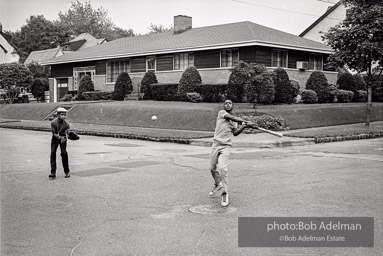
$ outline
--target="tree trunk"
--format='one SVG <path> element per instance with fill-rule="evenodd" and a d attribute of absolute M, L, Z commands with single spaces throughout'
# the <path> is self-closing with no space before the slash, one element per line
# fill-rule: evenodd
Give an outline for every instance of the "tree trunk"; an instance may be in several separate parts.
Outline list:
<path fill-rule="evenodd" d="M 372 91 L 371 84 L 372 83 L 368 82 L 367 95 L 367 106 L 366 117 L 366 121 L 365 126 L 368 127 L 370 126 L 371 117 L 372 101 Z"/>

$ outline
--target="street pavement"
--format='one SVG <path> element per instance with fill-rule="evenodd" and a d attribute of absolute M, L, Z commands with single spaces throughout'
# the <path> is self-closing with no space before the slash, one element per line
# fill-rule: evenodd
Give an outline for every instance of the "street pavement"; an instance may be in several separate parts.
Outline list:
<path fill-rule="evenodd" d="M 383 164 L 383 138 L 320 144 L 313 143 L 267 148 L 234 145 L 229 166 L 229 186 L 230 204 L 228 208 L 220 208 L 219 197 L 209 198 L 208 193 L 212 187 L 212 179 L 208 170 L 210 148 L 205 146 L 155 142 L 117 138 L 82 135 L 79 141 L 70 141 L 68 146 L 71 174 L 70 179 L 65 179 L 60 160 L 58 163 L 57 179 L 49 180 L 50 133 L 46 132 L 0 128 L 1 182 L 1 255 L 168 255 L 352 255 L 381 255 L 383 248 L 382 220 L 383 204 L 382 168 Z M 238 217 L 275 217 L 374 217 L 375 223 L 374 248 L 314 248 L 276 247 L 246 248 L 238 247 Z M 250 141 L 248 135 L 239 135 L 236 139 L 242 138 Z"/>

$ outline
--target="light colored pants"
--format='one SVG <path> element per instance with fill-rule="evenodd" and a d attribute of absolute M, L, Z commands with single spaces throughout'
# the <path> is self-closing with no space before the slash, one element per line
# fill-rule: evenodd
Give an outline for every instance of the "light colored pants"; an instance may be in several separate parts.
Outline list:
<path fill-rule="evenodd" d="M 210 168 L 209 168 L 216 184 L 217 184 L 222 181 L 223 187 L 223 192 L 228 192 L 228 164 L 231 148 L 231 146 L 223 146 L 213 143 L 210 158 Z"/>

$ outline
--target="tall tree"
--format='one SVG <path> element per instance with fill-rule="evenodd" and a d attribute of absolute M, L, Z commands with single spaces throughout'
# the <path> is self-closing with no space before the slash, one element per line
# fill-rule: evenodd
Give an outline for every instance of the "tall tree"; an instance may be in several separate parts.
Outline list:
<path fill-rule="evenodd" d="M 59 14 L 59 22 L 65 26 L 70 30 L 72 35 L 76 36 L 82 33 L 88 33 L 92 35 L 97 38 L 107 38 L 108 40 L 112 40 L 121 37 L 134 35 L 133 30 L 125 30 L 121 28 L 115 26 L 110 17 L 108 17 L 108 12 L 101 7 L 94 10 L 90 2 L 81 3 L 80 1 L 76 0 L 76 2 L 71 2 L 72 5 L 68 11 L 64 13 L 60 12 Z"/>
<path fill-rule="evenodd" d="M 370 118 L 372 105 L 371 102 L 371 89 L 375 82 L 380 78 L 383 69 L 382 65 L 383 61 L 383 2 L 380 0 L 342 0 L 346 7 L 347 11 L 345 20 L 336 26 L 331 28 L 323 37 L 329 46 L 334 49 L 334 53 L 329 58 L 330 65 L 341 66 L 345 64 L 350 68 L 354 69 L 359 72 L 367 74 L 368 100 L 366 118 L 366 126 L 370 126 Z M 374 63 L 378 66 L 373 71 L 372 65 Z"/>
<path fill-rule="evenodd" d="M 152 23 L 151 23 L 148 28 L 148 34 L 156 33 L 160 33 L 169 31 L 173 30 L 173 27 L 174 26 L 170 25 L 167 27 L 163 26 L 162 24 L 158 25 L 156 25 Z"/>
<path fill-rule="evenodd" d="M 20 62 L 23 62 L 32 51 L 43 50 L 52 48 L 57 47 L 60 43 L 64 42 L 67 36 L 66 30 L 54 23 L 48 20 L 42 15 L 36 16 L 30 16 L 30 18 L 26 20 L 27 24 L 22 26 L 20 31 L 12 32 L 8 32 L 11 36 L 11 42 L 16 46 L 16 50 L 20 57 Z"/>

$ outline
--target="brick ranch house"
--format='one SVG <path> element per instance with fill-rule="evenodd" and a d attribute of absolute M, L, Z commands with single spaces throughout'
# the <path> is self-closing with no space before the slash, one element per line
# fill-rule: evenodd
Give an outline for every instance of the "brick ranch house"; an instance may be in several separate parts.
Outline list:
<path fill-rule="evenodd" d="M 51 102 L 56 102 L 68 91 L 77 90 L 81 78 L 86 75 L 91 76 L 96 90 L 113 91 L 117 76 L 123 71 L 128 72 L 132 79 L 135 91 L 140 81 L 148 70 L 155 70 L 159 83 L 178 83 L 183 71 L 189 66 L 194 66 L 199 70 L 203 83 L 227 83 L 230 73 L 230 69 L 241 60 L 250 63 L 263 64 L 271 70 L 281 66 L 288 72 L 290 79 L 298 80 L 302 88 L 313 70 L 323 70 L 330 83 L 335 83 L 337 73 L 324 68 L 324 64 L 332 49 L 324 44 L 256 24 L 249 21 L 196 28 L 192 28 L 192 17 L 179 15 L 174 17 L 174 27 L 173 31 L 123 38 L 47 60 L 41 64 L 51 66 L 50 95 Z"/>

